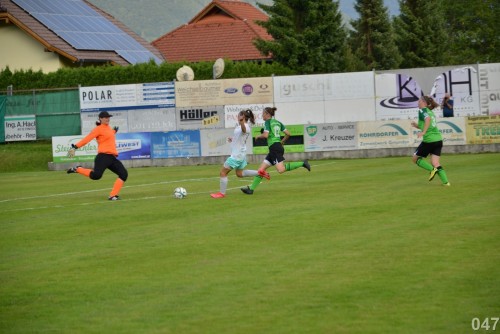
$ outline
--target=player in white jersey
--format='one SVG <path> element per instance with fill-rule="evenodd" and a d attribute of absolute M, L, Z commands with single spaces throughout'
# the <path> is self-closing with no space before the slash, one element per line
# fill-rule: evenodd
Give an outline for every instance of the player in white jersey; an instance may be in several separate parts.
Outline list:
<path fill-rule="evenodd" d="M 253 113 L 250 109 L 242 111 L 238 114 L 238 124 L 235 129 L 232 137 L 227 139 L 231 144 L 231 156 L 226 159 L 220 171 L 220 191 L 209 195 L 213 198 L 225 198 L 228 182 L 228 175 L 230 171 L 234 169 L 238 177 L 253 177 L 258 175 L 257 170 L 244 170 L 247 164 L 246 155 L 246 144 L 249 137 L 251 141 L 251 127 L 255 122 L 255 117 Z M 266 179 L 270 179 L 269 174 L 268 173 Z"/>

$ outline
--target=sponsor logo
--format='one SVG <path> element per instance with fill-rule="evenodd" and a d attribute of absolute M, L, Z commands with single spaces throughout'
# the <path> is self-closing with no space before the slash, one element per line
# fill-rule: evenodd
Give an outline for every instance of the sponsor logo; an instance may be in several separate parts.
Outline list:
<path fill-rule="evenodd" d="M 384 124 L 377 128 L 377 130 L 372 132 L 367 132 L 361 133 L 358 135 L 362 138 L 373 138 L 390 137 L 403 136 L 407 136 L 408 134 L 405 130 L 398 125 L 387 123 L 389 124 Z"/>
<path fill-rule="evenodd" d="M 217 124 L 219 123 L 219 117 L 220 116 L 216 115 L 202 120 L 202 124 L 203 126 L 207 126 Z"/>
<path fill-rule="evenodd" d="M 442 125 L 446 125 L 444 126 L 449 128 L 447 129 L 440 129 L 440 132 L 443 133 L 449 133 L 454 132 L 459 133 L 463 133 L 463 130 L 455 124 L 451 122 L 447 121 L 439 121 L 438 124 Z"/>
<path fill-rule="evenodd" d="M 251 95 L 253 92 L 253 86 L 250 84 L 245 84 L 242 86 L 242 90 L 243 94 L 247 95 Z"/>
<path fill-rule="evenodd" d="M 472 102 L 473 86 L 474 77 L 472 73 L 477 71 L 471 67 L 464 67 L 462 68 L 456 68 L 442 73 L 435 78 L 434 83 L 428 95 L 433 97 L 436 102 L 440 103 L 445 92 L 450 92 L 457 91 L 457 94 L 454 94 L 455 100 L 460 105 Z M 418 108 L 418 100 L 425 93 L 416 80 L 411 77 L 404 74 L 396 74 L 396 96 L 385 99 L 380 101 L 380 105 L 385 108 L 396 109 L 410 109 Z"/>
<path fill-rule="evenodd" d="M 238 89 L 236 88 L 228 88 L 223 91 L 227 94 L 233 94 L 238 92 Z"/>
<path fill-rule="evenodd" d="M 209 118 L 218 114 L 217 110 L 206 110 L 199 108 L 200 109 L 196 108 L 197 109 L 186 109 L 180 110 L 180 120 L 181 122 L 190 121 L 196 121 L 194 120 L 201 121 L 208 118 Z"/>
<path fill-rule="evenodd" d="M 306 127 L 306 129 L 307 134 L 311 137 L 313 137 L 317 134 L 318 130 L 317 126 L 310 126 Z"/>
<path fill-rule="evenodd" d="M 108 101 L 113 99 L 112 92 L 111 90 L 104 90 L 98 91 L 100 90 L 96 90 L 92 91 L 91 90 L 87 91 L 82 91 L 81 99 L 83 102 L 92 101 Z"/>
<path fill-rule="evenodd" d="M 132 139 L 128 140 L 121 140 L 117 141 L 116 145 L 118 152 L 127 152 L 139 149 L 141 149 L 142 145 L 141 146 L 141 141 L 137 139 Z"/>
<path fill-rule="evenodd" d="M 416 81 L 411 77 L 399 73 L 396 77 L 396 81 L 398 96 L 382 100 L 379 104 L 385 108 L 398 109 L 418 108 L 418 103 L 419 97 L 423 95 L 422 90 Z"/>

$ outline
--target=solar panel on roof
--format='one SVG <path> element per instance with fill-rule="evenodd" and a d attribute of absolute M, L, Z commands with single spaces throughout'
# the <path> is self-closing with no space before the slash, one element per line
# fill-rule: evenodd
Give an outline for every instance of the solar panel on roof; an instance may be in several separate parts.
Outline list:
<path fill-rule="evenodd" d="M 158 63 L 162 62 L 156 56 L 130 36 L 86 4 L 80 0 L 11 0 L 76 49 L 81 50 L 91 50 L 112 51 L 116 52 L 130 63 L 134 64 L 143 62 L 147 62 L 151 59 Z"/>

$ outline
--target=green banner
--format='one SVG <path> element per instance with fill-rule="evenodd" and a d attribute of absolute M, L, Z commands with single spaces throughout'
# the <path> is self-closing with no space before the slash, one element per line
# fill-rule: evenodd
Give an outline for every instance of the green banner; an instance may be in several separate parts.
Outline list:
<path fill-rule="evenodd" d="M 6 107 L 7 96 L 0 96 L 0 143 L 4 143 L 5 141 L 5 129 L 4 125 L 5 121 Z"/>
<path fill-rule="evenodd" d="M 300 152 L 305 152 L 304 137 L 304 125 L 291 125 L 286 127 L 290 132 L 291 136 L 285 144 L 285 153 Z M 257 127 L 252 128 L 253 148 L 253 154 L 266 154 L 269 152 L 266 140 L 262 139 L 255 141 L 255 137 L 261 134 L 262 128 Z M 285 133 L 281 133 L 281 137 L 283 137 Z"/>
<path fill-rule="evenodd" d="M 69 90 L 60 92 L 35 92 L 31 94 L 7 96 L 0 97 L 0 113 L 1 129 L 0 134 L 3 141 L 5 137 L 4 120 L 4 116 L 12 116 L 35 115 L 36 119 L 36 133 L 37 139 L 49 139 L 55 136 L 76 135 L 81 133 L 80 107 L 78 90 Z"/>

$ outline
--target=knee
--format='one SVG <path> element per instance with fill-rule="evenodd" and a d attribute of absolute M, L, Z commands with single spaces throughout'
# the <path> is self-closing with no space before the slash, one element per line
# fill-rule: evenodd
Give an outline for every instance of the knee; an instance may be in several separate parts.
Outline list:
<path fill-rule="evenodd" d="M 98 180 L 102 178 L 102 173 L 96 173 L 93 171 L 92 171 L 89 176 L 90 179 L 94 180 Z"/>
<path fill-rule="evenodd" d="M 128 173 L 126 170 L 120 174 L 119 177 L 124 183 L 128 178 Z"/>

